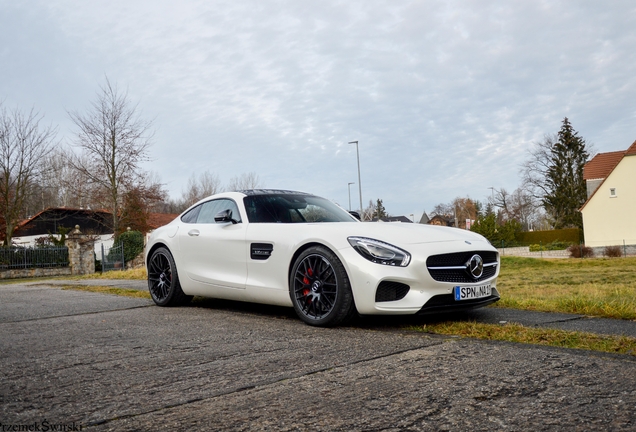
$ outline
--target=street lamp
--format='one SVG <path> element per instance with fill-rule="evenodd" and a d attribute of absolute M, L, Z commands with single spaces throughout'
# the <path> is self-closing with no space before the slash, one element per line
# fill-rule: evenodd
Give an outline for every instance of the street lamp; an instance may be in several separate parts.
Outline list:
<path fill-rule="evenodd" d="M 350 185 L 355 184 L 354 182 L 349 182 L 348 184 L 349 200 L 349 211 L 351 211 L 351 200 Z"/>
<path fill-rule="evenodd" d="M 357 157 L 358 175 L 359 194 L 360 204 L 360 209 L 361 217 L 363 212 L 362 198 L 361 187 L 360 166 L 359 154 L 358 141 L 352 141 L 348 143 L 351 144 L 355 144 L 356 146 Z"/>

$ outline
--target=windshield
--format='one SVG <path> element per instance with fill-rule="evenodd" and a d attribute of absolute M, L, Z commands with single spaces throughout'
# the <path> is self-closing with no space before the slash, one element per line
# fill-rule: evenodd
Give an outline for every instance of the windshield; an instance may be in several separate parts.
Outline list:
<path fill-rule="evenodd" d="M 350 222 L 357 221 L 349 213 L 330 201 L 316 196 L 304 195 L 283 194 L 273 195 L 252 195 L 244 198 L 249 223 L 298 223 L 331 222 Z"/>

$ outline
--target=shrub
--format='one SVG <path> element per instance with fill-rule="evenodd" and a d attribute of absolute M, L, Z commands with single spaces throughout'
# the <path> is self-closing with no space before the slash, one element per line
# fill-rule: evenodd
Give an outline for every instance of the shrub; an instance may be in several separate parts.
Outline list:
<path fill-rule="evenodd" d="M 573 244 L 570 242 L 566 242 L 558 240 L 553 241 L 553 242 L 545 244 L 531 244 L 528 249 L 532 252 L 545 251 L 560 250 L 564 250 Z"/>
<path fill-rule="evenodd" d="M 570 258 L 588 258 L 594 256 L 594 252 L 592 248 L 582 245 L 572 245 L 567 248 L 567 250 L 570 254 Z"/>
<path fill-rule="evenodd" d="M 143 251 L 144 247 L 144 238 L 143 234 L 139 231 L 126 231 L 118 236 L 114 244 L 120 243 L 119 242 L 123 243 L 124 253 L 124 258 L 125 262 L 131 261 L 136 257 Z"/>
<path fill-rule="evenodd" d="M 604 256 L 612 258 L 620 257 L 622 256 L 622 252 L 620 246 L 606 246 L 604 249 L 603 254 Z"/>

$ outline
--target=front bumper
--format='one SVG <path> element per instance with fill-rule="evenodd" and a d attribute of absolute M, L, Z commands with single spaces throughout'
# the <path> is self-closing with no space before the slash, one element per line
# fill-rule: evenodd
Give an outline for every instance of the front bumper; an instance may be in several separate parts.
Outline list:
<path fill-rule="evenodd" d="M 471 300 L 454 301 L 453 288 L 457 283 L 436 281 L 427 270 L 426 260 L 429 255 L 462 251 L 481 250 L 490 250 L 491 246 L 482 244 L 470 246 L 462 242 L 451 241 L 431 244 L 416 244 L 406 248 L 412 256 L 412 262 L 406 267 L 389 266 L 377 264 L 367 261 L 352 248 L 345 248 L 338 251 L 348 274 L 357 310 L 361 315 L 391 315 L 447 312 L 482 307 L 495 302 L 499 299 L 496 283 L 499 272 L 499 264 L 494 277 L 472 284 L 461 284 L 465 286 L 490 284 L 493 290 L 492 295 L 486 298 Z M 408 285 L 408 292 L 397 301 L 377 301 L 376 292 L 382 282 L 390 282 Z"/>
<path fill-rule="evenodd" d="M 422 315 L 440 313 L 457 312 L 477 308 L 484 307 L 493 303 L 497 302 L 500 298 L 498 291 L 493 287 L 491 296 L 479 299 L 456 301 L 452 294 L 446 294 L 433 296 L 420 310 L 417 314 Z"/>

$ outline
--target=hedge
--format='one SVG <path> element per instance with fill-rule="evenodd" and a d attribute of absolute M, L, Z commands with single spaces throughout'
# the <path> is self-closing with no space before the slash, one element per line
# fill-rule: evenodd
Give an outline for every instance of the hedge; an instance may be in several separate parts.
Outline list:
<path fill-rule="evenodd" d="M 583 240 L 583 231 L 578 228 L 570 228 L 564 229 L 543 231 L 521 232 L 516 233 L 515 238 L 518 243 L 527 245 L 534 244 L 549 244 L 557 241 L 572 244 L 580 244 Z"/>
<path fill-rule="evenodd" d="M 138 231 L 126 231 L 118 236 L 116 240 L 116 244 L 120 242 L 123 243 L 124 253 L 124 261 L 127 262 L 132 261 L 136 257 L 143 251 L 144 247 L 144 237 L 142 233 Z"/>

